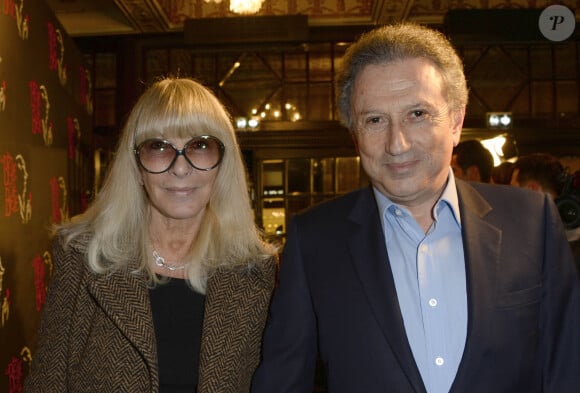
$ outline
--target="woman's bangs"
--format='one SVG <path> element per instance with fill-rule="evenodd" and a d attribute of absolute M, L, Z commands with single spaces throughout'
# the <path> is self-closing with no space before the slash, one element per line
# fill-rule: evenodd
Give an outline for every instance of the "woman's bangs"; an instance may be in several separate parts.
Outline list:
<path fill-rule="evenodd" d="M 175 139 L 189 139 L 197 136 L 206 135 L 214 136 L 226 143 L 229 124 L 225 123 L 230 120 L 216 107 L 214 102 L 204 94 L 191 94 L 192 89 L 178 90 L 171 92 L 170 97 L 162 96 L 152 100 L 143 107 L 138 119 L 137 129 L 135 133 L 135 146 L 150 138 Z"/>
<path fill-rule="evenodd" d="M 220 125 L 206 113 L 194 112 L 187 113 L 182 113 L 173 117 L 161 128 L 162 132 L 163 138 L 168 139 L 172 138 L 181 139 L 191 139 L 191 138 L 203 135 L 210 135 L 222 139 L 223 132 Z"/>
<path fill-rule="evenodd" d="M 139 126 L 135 136 L 135 144 L 137 145 L 148 139 L 159 138 L 168 140 L 171 139 L 188 139 L 202 135 L 213 135 L 217 137 L 221 132 L 216 132 L 216 123 L 205 114 L 172 110 L 161 112 L 154 109 L 143 114 L 139 122 Z"/>

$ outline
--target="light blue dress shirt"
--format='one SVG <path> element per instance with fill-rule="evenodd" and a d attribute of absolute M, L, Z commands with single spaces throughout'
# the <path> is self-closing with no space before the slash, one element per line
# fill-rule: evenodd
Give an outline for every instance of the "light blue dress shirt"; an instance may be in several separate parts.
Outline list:
<path fill-rule="evenodd" d="M 453 173 L 450 169 L 448 181 L 441 197 L 433 209 L 434 222 L 426 234 L 407 209 L 392 202 L 375 188 L 374 191 L 381 216 L 387 251 L 406 332 L 412 352 L 428 393 L 448 393 L 453 382 L 463 353 L 467 331 L 467 310 L 466 275 L 457 192 Z"/>

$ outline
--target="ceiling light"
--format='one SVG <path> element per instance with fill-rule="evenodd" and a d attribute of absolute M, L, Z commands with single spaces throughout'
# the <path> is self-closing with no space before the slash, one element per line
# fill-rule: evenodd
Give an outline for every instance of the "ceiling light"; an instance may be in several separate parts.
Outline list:
<path fill-rule="evenodd" d="M 235 119 L 236 129 L 238 131 L 256 131 L 259 129 L 260 123 L 260 118 L 257 116 L 252 116 L 248 118 L 244 117 L 238 117 Z"/>
<path fill-rule="evenodd" d="M 489 112 L 486 114 L 487 124 L 487 128 L 499 128 L 506 129 L 511 127 L 512 121 L 512 114 L 509 112 Z"/>
<path fill-rule="evenodd" d="M 262 5 L 262 0 L 230 0 L 230 11 L 241 14 L 253 14 L 257 13 L 260 9 Z"/>
<path fill-rule="evenodd" d="M 295 105 L 290 102 L 286 102 L 284 105 L 278 106 L 268 102 L 264 104 L 263 109 L 259 112 L 259 108 L 252 108 L 250 113 L 254 116 L 258 115 L 261 119 L 266 120 L 284 120 L 297 121 L 303 119 L 298 109 Z"/>
<path fill-rule="evenodd" d="M 263 0 L 230 0 L 230 11 L 240 14 L 253 14 L 257 13 L 260 9 L 262 5 Z M 203 0 L 207 3 L 213 2 L 217 4 L 221 4 L 222 0 Z"/>
<path fill-rule="evenodd" d="M 246 128 L 248 124 L 248 120 L 244 117 L 238 117 L 235 119 L 236 123 L 236 128 L 239 129 L 244 129 Z"/>

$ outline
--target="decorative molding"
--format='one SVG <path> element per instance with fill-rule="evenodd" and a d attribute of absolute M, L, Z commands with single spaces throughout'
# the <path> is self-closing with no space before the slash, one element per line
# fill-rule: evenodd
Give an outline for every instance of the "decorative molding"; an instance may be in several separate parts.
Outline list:
<path fill-rule="evenodd" d="M 229 11 L 228 0 L 224 0 L 220 3 L 207 3 L 203 0 L 77 0 L 70 1 L 55 0 L 47 0 L 69 35 L 78 36 L 105 35 L 117 35 L 139 33 L 178 32 L 182 30 L 185 20 L 199 18 L 219 18 L 240 16 Z M 461 0 L 457 2 L 446 0 L 264 0 L 263 6 L 255 16 L 308 15 L 308 26 L 325 26 L 376 25 L 392 23 L 406 20 L 428 25 L 442 25 L 447 11 L 453 9 L 483 10 L 488 9 L 542 9 L 552 4 L 552 0 L 511 0 L 507 2 L 500 0 Z M 559 3 L 573 10 L 577 8 L 578 0 L 563 0 Z M 580 22 L 580 13 L 576 13 L 576 20 Z"/>
<path fill-rule="evenodd" d="M 114 0 L 114 2 L 132 24 L 136 31 L 143 33 L 165 32 L 171 29 L 171 26 L 164 10 L 161 8 L 156 0 Z"/>
<path fill-rule="evenodd" d="M 403 21 L 407 20 L 411 10 L 415 4 L 415 0 L 377 0 L 373 1 L 372 14 L 372 20 L 378 25 Z"/>

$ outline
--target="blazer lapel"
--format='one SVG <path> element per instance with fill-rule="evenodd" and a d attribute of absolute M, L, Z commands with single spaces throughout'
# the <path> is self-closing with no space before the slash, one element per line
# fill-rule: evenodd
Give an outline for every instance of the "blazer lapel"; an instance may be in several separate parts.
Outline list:
<path fill-rule="evenodd" d="M 252 374 L 259 360 L 261 339 L 271 294 L 274 287 L 276 266 L 274 258 L 270 263 L 258 264 L 252 268 L 220 268 L 210 275 L 207 284 L 204 319 L 200 353 L 198 393 L 234 391 L 244 390 L 239 384 L 249 383 Z"/>
<path fill-rule="evenodd" d="M 470 185 L 457 179 L 457 185 L 461 218 L 466 270 L 466 274 L 468 305 L 468 322 L 466 343 L 462 359 L 451 392 L 469 391 L 469 385 L 480 368 L 482 357 L 481 343 L 490 342 L 486 337 L 492 331 L 494 302 L 497 268 L 499 261 L 499 254 L 502 238 L 501 230 L 485 221 L 485 217 L 492 209 L 485 199 Z"/>
<path fill-rule="evenodd" d="M 102 309 L 134 346 L 141 352 L 149 367 L 152 378 L 157 375 L 156 365 L 157 359 L 155 343 L 155 335 L 146 280 L 142 277 L 132 273 L 128 273 L 122 269 L 109 274 L 97 275 L 95 280 L 89 282 L 88 289 Z"/>
<path fill-rule="evenodd" d="M 377 210 L 377 205 L 370 187 L 361 193 L 349 217 L 353 224 L 351 235 L 348 242 L 353 264 L 374 314 L 375 318 L 380 326 L 387 341 L 400 364 L 415 392 L 425 392 L 421 377 L 413 357 L 406 335 L 397 295 L 385 245 L 382 227 L 380 221 L 380 215 Z"/>

